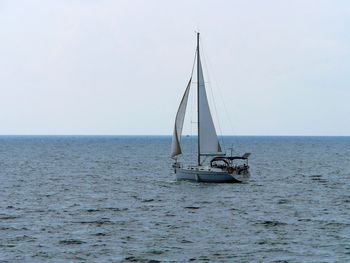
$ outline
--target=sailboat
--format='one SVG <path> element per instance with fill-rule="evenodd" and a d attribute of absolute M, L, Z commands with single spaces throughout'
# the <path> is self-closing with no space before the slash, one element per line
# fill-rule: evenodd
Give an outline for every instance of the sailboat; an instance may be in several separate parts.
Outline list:
<path fill-rule="evenodd" d="M 247 182 L 250 176 L 248 161 L 250 153 L 246 153 L 241 156 L 232 156 L 232 150 L 229 156 L 223 151 L 218 138 L 210 110 L 206 92 L 199 47 L 200 34 L 197 31 L 197 44 L 195 56 L 195 60 L 197 65 L 197 128 L 198 132 L 197 153 L 197 164 L 184 166 L 178 159 L 182 154 L 181 136 L 185 118 L 187 104 L 189 96 L 192 80 L 193 70 L 180 104 L 176 115 L 175 124 L 172 141 L 171 152 L 171 157 L 174 161 L 173 165 L 174 173 L 177 180 L 186 180 L 199 182 L 216 183 L 238 183 Z"/>

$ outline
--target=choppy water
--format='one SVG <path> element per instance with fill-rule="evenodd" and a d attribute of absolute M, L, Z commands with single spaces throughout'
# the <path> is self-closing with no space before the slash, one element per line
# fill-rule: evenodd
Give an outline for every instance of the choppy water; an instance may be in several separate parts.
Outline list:
<path fill-rule="evenodd" d="M 240 152 L 252 151 L 251 164 L 252 179 L 248 184 L 209 184 L 182 182 L 174 182 L 170 170 L 171 163 L 168 157 L 171 137 L 0 137 L 0 262 L 189 262 L 350 262 L 350 137 L 226 137 L 225 141 L 229 146 L 232 142 Z"/>

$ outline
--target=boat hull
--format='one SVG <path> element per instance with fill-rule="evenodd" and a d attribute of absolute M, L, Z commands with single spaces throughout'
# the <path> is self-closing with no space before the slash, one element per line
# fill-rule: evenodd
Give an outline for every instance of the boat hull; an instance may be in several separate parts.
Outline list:
<path fill-rule="evenodd" d="M 235 171 L 231 174 L 223 171 L 214 171 L 206 170 L 192 169 L 176 168 L 175 171 L 175 176 L 177 180 L 183 180 L 199 182 L 212 183 L 244 183 L 249 180 L 250 174 L 248 170 L 239 173 Z"/>

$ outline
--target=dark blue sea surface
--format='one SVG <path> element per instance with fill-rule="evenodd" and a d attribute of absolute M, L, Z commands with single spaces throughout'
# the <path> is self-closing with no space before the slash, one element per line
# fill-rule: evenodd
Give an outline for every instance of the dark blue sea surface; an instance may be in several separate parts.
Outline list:
<path fill-rule="evenodd" d="M 119 136 L 1 136 L 0 141 L 0 262 L 231 262 L 350 262 L 350 137 L 224 137 L 225 145 L 234 147 L 234 154 L 252 153 L 250 163 L 252 177 L 248 184 L 207 184 L 174 181 L 169 157 L 171 138 L 167 136 L 132 137 Z M 195 149 L 191 138 L 184 138 L 185 147 L 189 153 Z"/>

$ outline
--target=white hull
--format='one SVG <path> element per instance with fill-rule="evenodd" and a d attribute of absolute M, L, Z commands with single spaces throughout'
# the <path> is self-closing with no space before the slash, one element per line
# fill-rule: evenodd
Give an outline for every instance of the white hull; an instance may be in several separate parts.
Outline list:
<path fill-rule="evenodd" d="M 217 183 L 244 183 L 249 180 L 250 174 L 248 170 L 239 173 L 236 171 L 230 174 L 228 172 L 218 169 L 193 168 L 175 168 L 175 175 L 177 180 L 185 180 L 198 182 Z"/>

